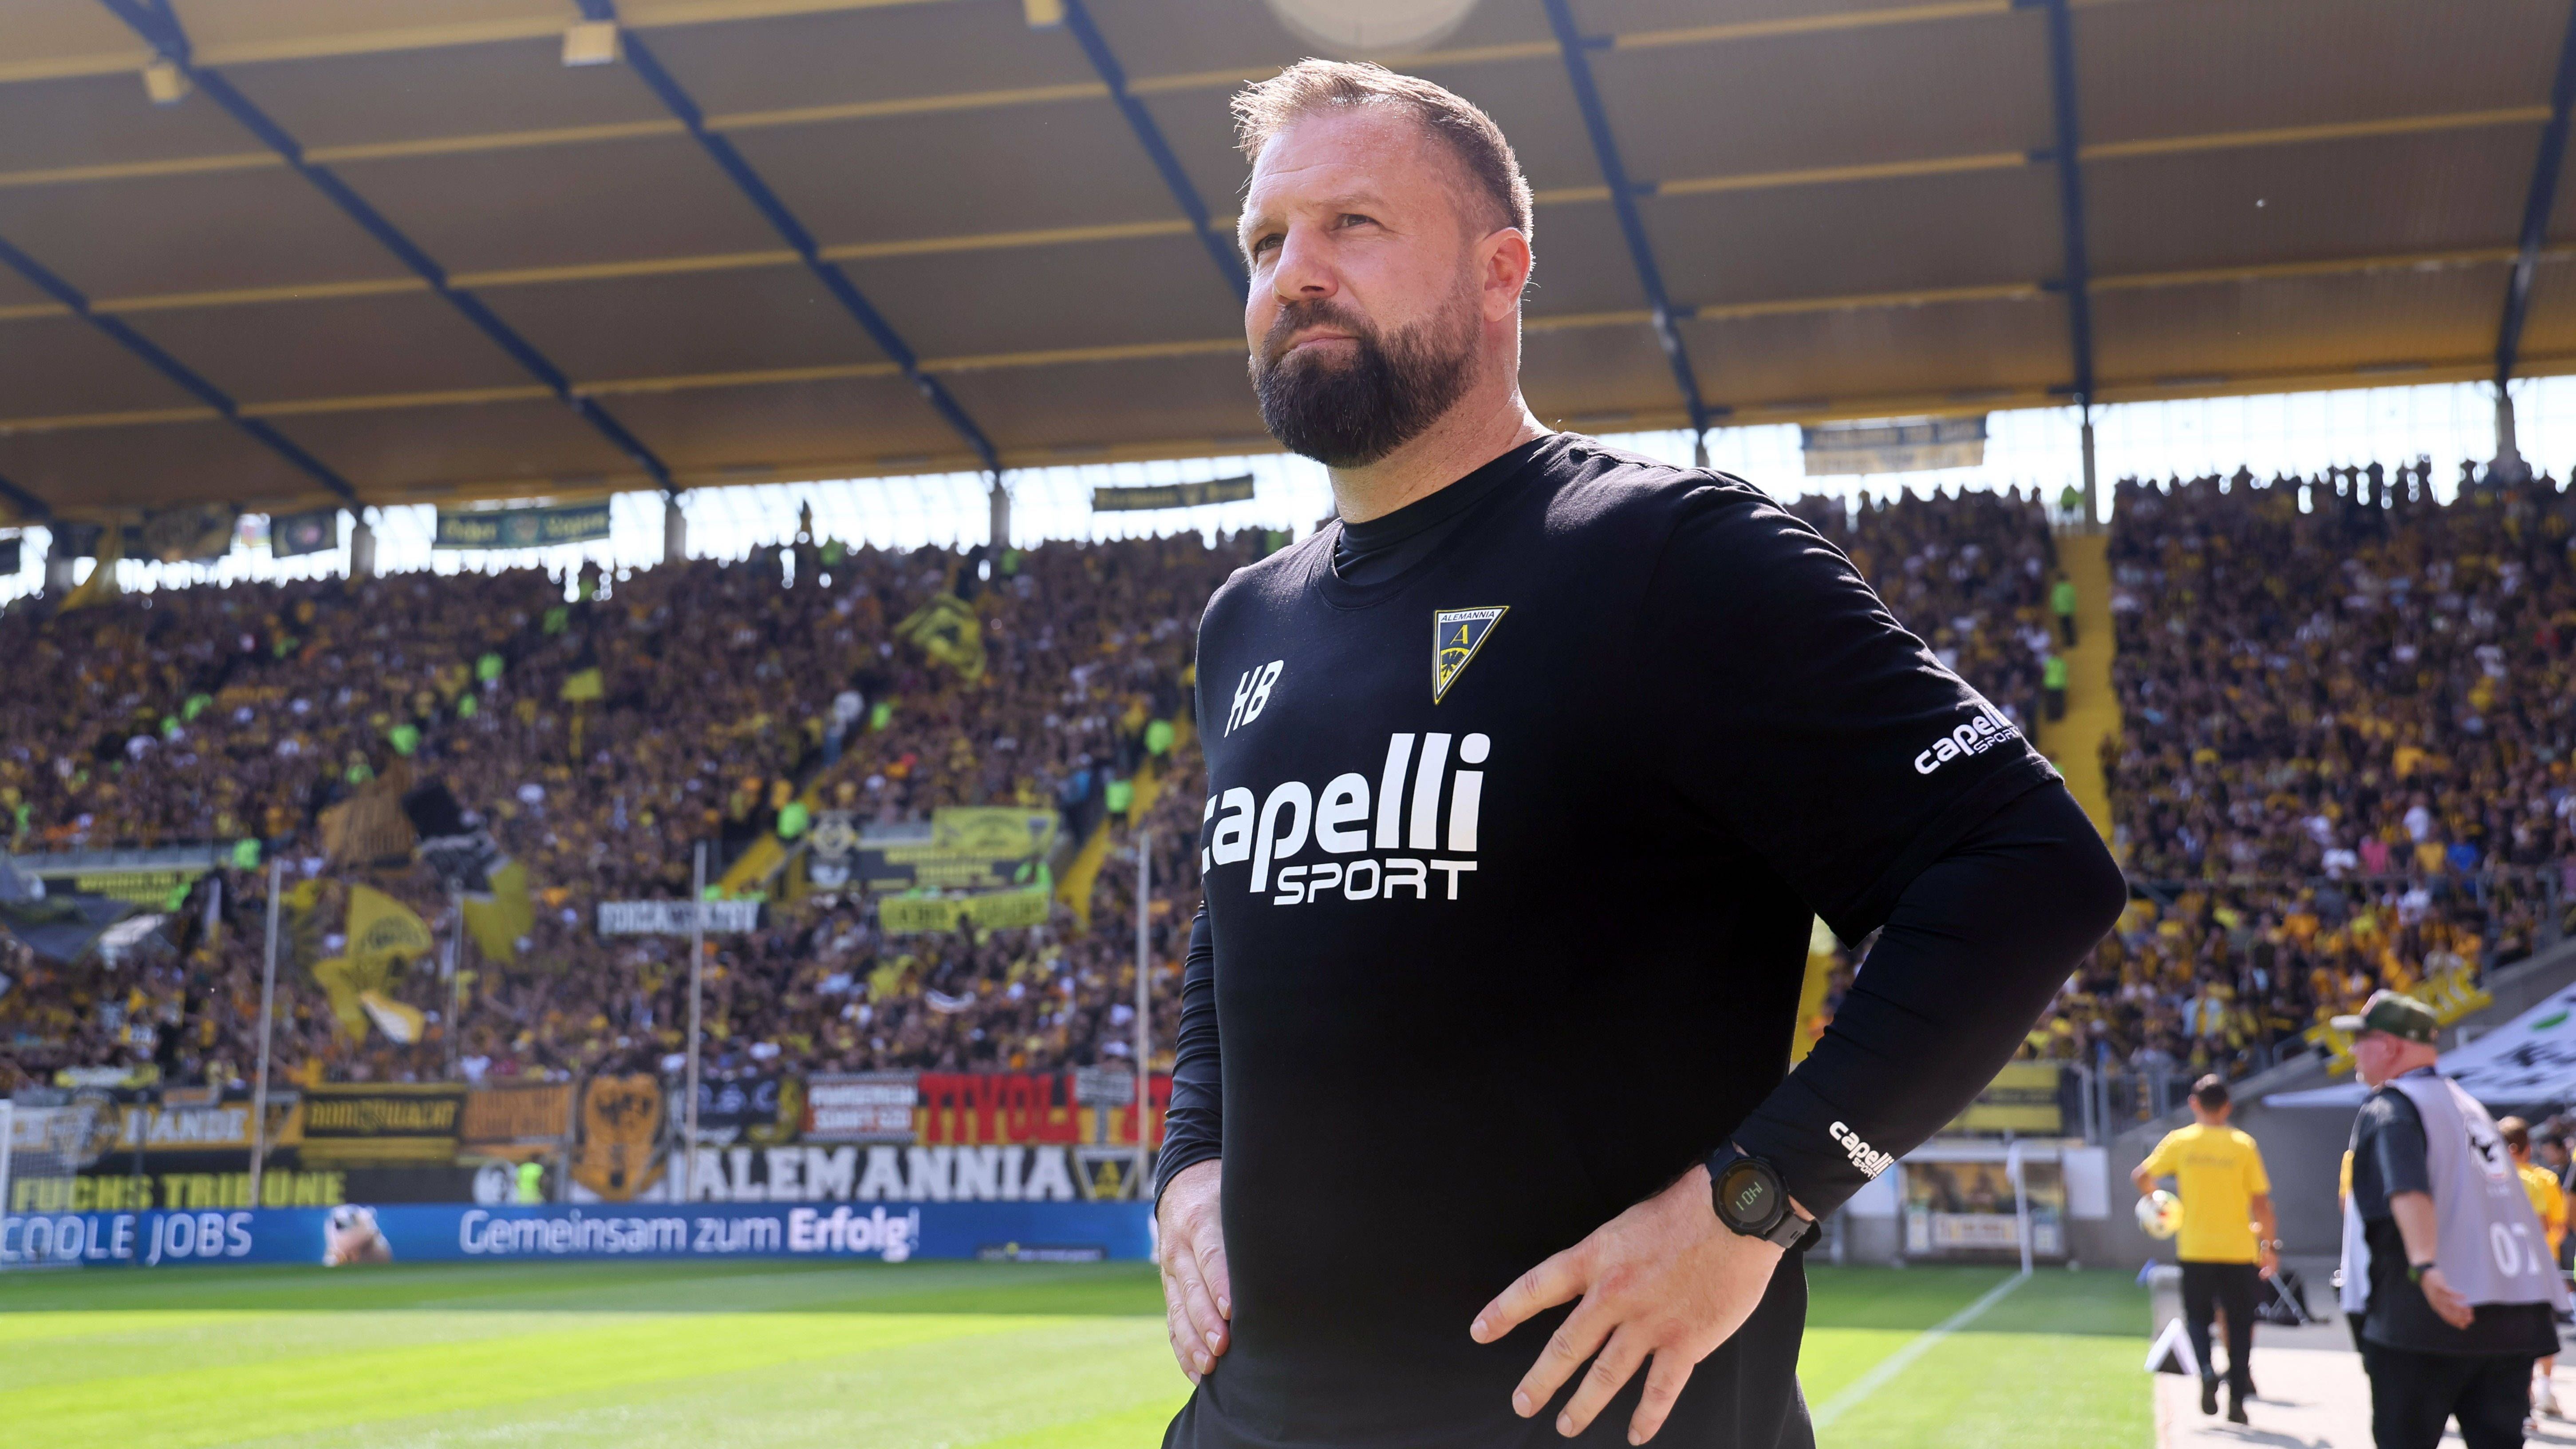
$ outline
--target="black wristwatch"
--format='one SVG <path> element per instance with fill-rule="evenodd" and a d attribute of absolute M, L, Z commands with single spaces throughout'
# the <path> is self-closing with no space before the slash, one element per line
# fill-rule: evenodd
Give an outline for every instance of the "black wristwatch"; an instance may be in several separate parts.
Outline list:
<path fill-rule="evenodd" d="M 1784 1249 L 1794 1248 L 1815 1229 L 1815 1224 L 1792 1210 L 1789 1195 L 1776 1168 L 1766 1160 L 1748 1155 L 1730 1143 L 1709 1158 L 1714 1211 L 1723 1225 L 1739 1235 L 1760 1238 Z"/>

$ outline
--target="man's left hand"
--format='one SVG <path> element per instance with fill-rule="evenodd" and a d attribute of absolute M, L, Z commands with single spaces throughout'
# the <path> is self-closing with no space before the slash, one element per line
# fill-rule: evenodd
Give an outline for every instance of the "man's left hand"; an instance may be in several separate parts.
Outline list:
<path fill-rule="evenodd" d="M 1526 1273 L 1478 1314 L 1469 1332 L 1476 1342 L 1492 1343 L 1549 1306 L 1580 1298 L 1514 1392 L 1513 1410 L 1526 1419 L 1539 1411 L 1588 1357 L 1594 1362 L 1555 1425 L 1562 1436 L 1580 1434 L 1650 1355 L 1653 1360 L 1628 1436 L 1630 1444 L 1643 1444 L 1657 1433 L 1697 1363 L 1733 1336 L 1760 1303 L 1783 1249 L 1725 1228 L 1713 1211 L 1709 1173 L 1704 1165 Z"/>

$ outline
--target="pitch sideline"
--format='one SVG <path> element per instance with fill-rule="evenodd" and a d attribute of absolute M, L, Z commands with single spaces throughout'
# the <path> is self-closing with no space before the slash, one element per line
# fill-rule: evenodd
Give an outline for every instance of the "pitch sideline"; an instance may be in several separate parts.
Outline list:
<path fill-rule="evenodd" d="M 2033 1276 L 2029 1270 L 2023 1270 L 1994 1287 L 1974 1302 L 1911 1339 L 1813 1411 L 1811 1423 L 1816 1430 L 1823 1430 L 1869 1397 L 1948 1336 L 1970 1324 Z"/>

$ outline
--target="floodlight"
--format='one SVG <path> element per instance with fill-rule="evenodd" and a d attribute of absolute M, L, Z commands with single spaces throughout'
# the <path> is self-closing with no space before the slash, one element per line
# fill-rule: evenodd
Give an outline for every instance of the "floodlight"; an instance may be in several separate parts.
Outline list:
<path fill-rule="evenodd" d="M 1063 0 L 1023 0 L 1024 18 L 1028 27 L 1034 29 L 1058 29 L 1064 24 L 1065 14 Z"/>
<path fill-rule="evenodd" d="M 1347 58 L 1408 52 L 1443 39 L 1460 25 L 1475 6 L 1477 0 L 1267 0 L 1272 11 L 1286 27 L 1301 38 Z"/>
<path fill-rule="evenodd" d="M 191 92 L 192 84 L 185 72 L 171 59 L 157 56 L 143 67 L 142 75 L 147 96 L 154 105 L 168 106 L 183 100 Z"/>
<path fill-rule="evenodd" d="M 615 63 L 619 58 L 619 35 L 617 22 L 611 20 L 576 22 L 564 32 L 561 62 L 565 67 L 580 67 Z"/>

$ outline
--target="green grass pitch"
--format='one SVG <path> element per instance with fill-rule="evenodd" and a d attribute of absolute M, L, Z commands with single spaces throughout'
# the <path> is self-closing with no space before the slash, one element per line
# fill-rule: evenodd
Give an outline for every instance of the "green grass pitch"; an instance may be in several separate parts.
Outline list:
<path fill-rule="evenodd" d="M 376 1446 L 656 1449 L 801 1445 L 898 1449 L 1120 1449 L 1153 1444 L 1188 1388 L 1167 1357 L 1154 1276 L 1143 1266 L 686 1264 L 400 1265 L 364 1270 L 221 1268 L 0 1276 L 0 1440 L 48 1449 Z M 1820 1433 L 1824 1446 L 2145 1446 L 2153 1436 L 2144 1358 L 2145 1297 L 2121 1275 L 2043 1270 L 1972 1325 L 1935 1345 Z M 1801 1377 L 1811 1404 L 1823 1405 L 1889 1355 L 2008 1276 L 1998 1269 L 1817 1269 Z"/>

